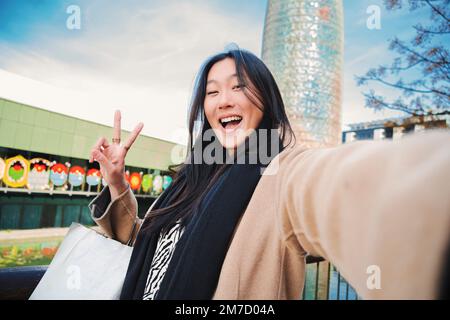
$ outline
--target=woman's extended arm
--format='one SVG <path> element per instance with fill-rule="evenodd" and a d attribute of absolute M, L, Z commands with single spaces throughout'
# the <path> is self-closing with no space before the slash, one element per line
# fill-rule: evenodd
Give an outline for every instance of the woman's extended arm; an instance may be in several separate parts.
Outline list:
<path fill-rule="evenodd" d="M 399 141 L 375 141 L 355 142 L 334 148 L 314 149 L 301 152 L 292 152 L 288 157 L 288 166 L 282 168 L 279 190 L 279 203 L 283 221 L 284 231 L 294 233 L 303 248 L 311 254 L 322 256 L 336 266 L 347 280 L 363 298 L 384 298 L 388 299 L 407 298 L 436 298 L 445 250 L 449 243 L 450 227 L 450 131 L 433 131 L 408 136 Z"/>

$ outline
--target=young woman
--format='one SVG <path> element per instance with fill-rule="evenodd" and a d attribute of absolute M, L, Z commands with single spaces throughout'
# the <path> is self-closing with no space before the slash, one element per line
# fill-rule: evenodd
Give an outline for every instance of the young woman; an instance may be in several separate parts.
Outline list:
<path fill-rule="evenodd" d="M 112 144 L 102 137 L 93 148 L 90 161 L 97 160 L 108 186 L 90 204 L 92 216 L 109 237 L 135 245 L 120 298 L 127 299 L 301 299 L 304 282 L 306 254 L 322 256 L 336 266 L 361 297 L 368 298 L 432 298 L 437 296 L 440 278 L 443 274 L 444 251 L 448 243 L 450 220 L 450 201 L 448 195 L 450 180 L 450 133 L 434 132 L 407 137 L 400 141 L 358 142 L 332 148 L 307 149 L 296 142 L 287 118 L 280 92 L 269 70 L 260 59 L 245 50 L 231 50 L 208 59 L 201 69 L 197 78 L 190 110 L 188 155 L 186 161 L 178 167 L 172 184 L 155 202 L 142 220 L 137 217 L 137 202 L 124 178 L 125 156 L 143 127 L 142 123 L 137 126 L 124 144 L 120 144 L 120 113 L 116 111 Z M 201 122 L 200 134 L 194 134 L 196 120 Z"/>

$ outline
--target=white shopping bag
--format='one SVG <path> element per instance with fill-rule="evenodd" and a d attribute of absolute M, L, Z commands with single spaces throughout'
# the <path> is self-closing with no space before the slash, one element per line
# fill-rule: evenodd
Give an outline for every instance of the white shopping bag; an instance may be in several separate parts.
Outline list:
<path fill-rule="evenodd" d="M 133 248 L 111 239 L 105 237 L 93 230 L 73 222 L 69 230 L 46 272 L 30 297 L 30 300 L 60 300 L 97 299 L 102 300 L 119 299 Z"/>

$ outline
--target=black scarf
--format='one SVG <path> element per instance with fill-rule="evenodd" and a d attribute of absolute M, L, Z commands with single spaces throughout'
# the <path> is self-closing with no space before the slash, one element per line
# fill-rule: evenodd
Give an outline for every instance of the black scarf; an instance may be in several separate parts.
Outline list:
<path fill-rule="evenodd" d="M 155 299 L 211 299 L 215 291 L 223 262 L 236 227 L 250 200 L 261 176 L 263 165 L 259 164 L 236 164 L 230 165 L 208 192 L 192 216 L 182 236 L 178 242 Z M 139 232 L 131 258 L 121 294 L 121 299 L 142 299 L 151 264 L 160 232 Z M 160 197 L 153 208 L 161 208 L 167 206 L 173 198 L 179 191 L 179 186 L 172 184 Z M 271 154 L 271 159 L 278 153 Z"/>

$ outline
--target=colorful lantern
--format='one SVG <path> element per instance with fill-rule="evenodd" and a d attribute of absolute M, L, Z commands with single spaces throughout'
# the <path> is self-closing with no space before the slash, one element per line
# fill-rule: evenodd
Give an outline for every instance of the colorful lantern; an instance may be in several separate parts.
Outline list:
<path fill-rule="evenodd" d="M 163 177 L 163 182 L 162 186 L 163 190 L 166 190 L 170 185 L 172 181 L 172 177 L 171 177 L 167 175 L 166 175 L 164 176 Z"/>
<path fill-rule="evenodd" d="M 63 164 L 59 163 L 56 163 L 51 167 L 50 172 L 50 179 L 54 185 L 54 186 L 61 187 L 59 186 L 64 186 L 67 181 L 68 173 L 68 167 Z"/>
<path fill-rule="evenodd" d="M 29 171 L 29 162 L 25 158 L 20 155 L 7 159 L 5 165 L 5 169 L 3 179 L 4 183 L 8 186 L 16 188 L 25 186 L 27 179 Z"/>
<path fill-rule="evenodd" d="M 142 177 L 142 189 L 145 193 L 150 192 L 148 191 L 152 188 L 153 180 L 153 176 L 151 174 L 147 174 Z"/>
<path fill-rule="evenodd" d="M 49 185 L 50 171 L 51 161 L 41 158 L 34 158 L 30 160 L 30 170 L 28 178 L 27 187 L 31 190 L 35 189 L 36 190 L 44 190 L 49 189 Z"/>
<path fill-rule="evenodd" d="M 1 157 L 0 159 L 0 179 L 2 179 L 4 175 L 5 169 L 5 163 L 3 159 Z"/>
<path fill-rule="evenodd" d="M 141 182 L 141 176 L 139 173 L 135 172 L 134 172 L 132 173 L 131 173 L 129 181 L 131 189 L 133 190 L 137 190 L 140 188 Z"/>
<path fill-rule="evenodd" d="M 93 186 L 97 186 L 100 182 L 101 178 L 101 174 L 99 170 L 94 168 L 90 169 L 89 169 L 87 173 L 87 177 L 86 180 L 88 185 Z"/>
<path fill-rule="evenodd" d="M 162 191 L 163 179 L 161 175 L 158 175 L 154 177 L 153 184 L 153 191 L 157 194 L 161 193 Z"/>
<path fill-rule="evenodd" d="M 72 186 L 77 187 L 81 185 L 83 183 L 84 179 L 85 171 L 82 167 L 78 166 L 75 166 L 71 168 L 69 172 L 69 182 Z"/>

